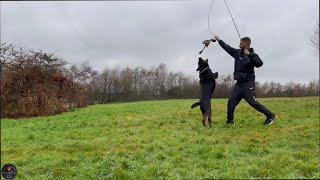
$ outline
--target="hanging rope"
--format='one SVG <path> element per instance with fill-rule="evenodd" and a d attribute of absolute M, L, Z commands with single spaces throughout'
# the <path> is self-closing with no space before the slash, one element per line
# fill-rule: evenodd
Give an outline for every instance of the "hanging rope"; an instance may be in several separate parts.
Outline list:
<path fill-rule="evenodd" d="M 208 27 L 208 31 L 213 35 L 215 35 L 210 27 L 210 19 L 211 13 L 213 6 L 213 0 L 211 0 L 211 4 L 208 15 L 208 22 L 207 23 Z"/>
<path fill-rule="evenodd" d="M 236 24 L 230 10 L 226 2 L 226 0 L 224 0 L 224 2 L 230 15 L 234 25 L 239 37 L 240 40 L 241 38 L 241 37 Z"/>
<path fill-rule="evenodd" d="M 215 32 L 214 34 L 210 26 L 210 16 L 212 13 L 211 14 L 213 7 L 213 0 L 211 0 L 211 4 L 208 15 L 207 27 L 209 32 L 213 35 L 215 36 Z M 224 0 L 224 2 L 230 15 L 233 22 L 235 28 L 238 34 L 239 39 L 241 39 L 241 37 L 238 29 L 233 17 L 229 8 L 226 2 L 226 0 Z M 201 54 L 206 47 L 208 47 L 211 41 L 214 42 L 217 40 L 213 39 L 208 39 L 210 40 L 205 40 L 201 43 L 203 44 L 204 44 L 204 45 L 203 49 L 198 53 Z"/>

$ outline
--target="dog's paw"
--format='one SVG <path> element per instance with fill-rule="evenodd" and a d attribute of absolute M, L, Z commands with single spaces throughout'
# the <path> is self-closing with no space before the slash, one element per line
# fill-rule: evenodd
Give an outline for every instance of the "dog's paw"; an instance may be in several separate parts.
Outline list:
<path fill-rule="evenodd" d="M 214 79 L 217 79 L 218 77 L 218 72 L 214 72 L 216 73 L 213 73 Z"/>

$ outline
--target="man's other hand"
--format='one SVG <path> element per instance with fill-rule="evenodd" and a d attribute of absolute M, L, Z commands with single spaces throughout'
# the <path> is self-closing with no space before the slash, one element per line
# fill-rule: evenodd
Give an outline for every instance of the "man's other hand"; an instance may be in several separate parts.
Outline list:
<path fill-rule="evenodd" d="M 251 54 L 249 53 L 251 52 L 247 49 L 244 49 L 244 53 L 247 55 Z"/>

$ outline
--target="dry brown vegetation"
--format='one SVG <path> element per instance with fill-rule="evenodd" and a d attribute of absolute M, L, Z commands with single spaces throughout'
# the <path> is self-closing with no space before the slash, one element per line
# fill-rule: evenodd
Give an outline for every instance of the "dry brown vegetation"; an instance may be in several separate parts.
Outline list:
<path fill-rule="evenodd" d="M 66 68 L 66 62 L 56 57 L 52 54 L 49 54 L 42 51 L 35 51 L 31 50 L 27 51 L 21 48 L 18 48 L 10 44 L 1 44 L 1 117 L 22 117 L 57 114 L 68 110 L 73 107 L 82 107 L 88 104 L 87 94 L 87 88 L 83 81 L 75 81 L 78 79 L 82 79 L 86 73 L 90 73 L 91 69 L 86 69 L 82 72 L 77 68 Z"/>

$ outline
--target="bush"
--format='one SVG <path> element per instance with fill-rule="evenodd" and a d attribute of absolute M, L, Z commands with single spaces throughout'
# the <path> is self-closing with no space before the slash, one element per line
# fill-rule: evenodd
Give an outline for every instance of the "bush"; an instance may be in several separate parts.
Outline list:
<path fill-rule="evenodd" d="M 75 72 L 67 68 L 66 67 L 66 61 L 59 59 L 53 54 L 44 53 L 43 51 L 35 51 L 31 50 L 27 51 L 21 48 L 17 48 L 13 45 L 1 44 L 1 81 L 0 85 L 1 95 L 1 117 L 8 117 L 12 118 L 50 115 L 64 112 L 73 107 L 82 107 L 88 105 L 86 85 L 80 82 L 76 81 L 82 75 L 75 75 Z"/>

